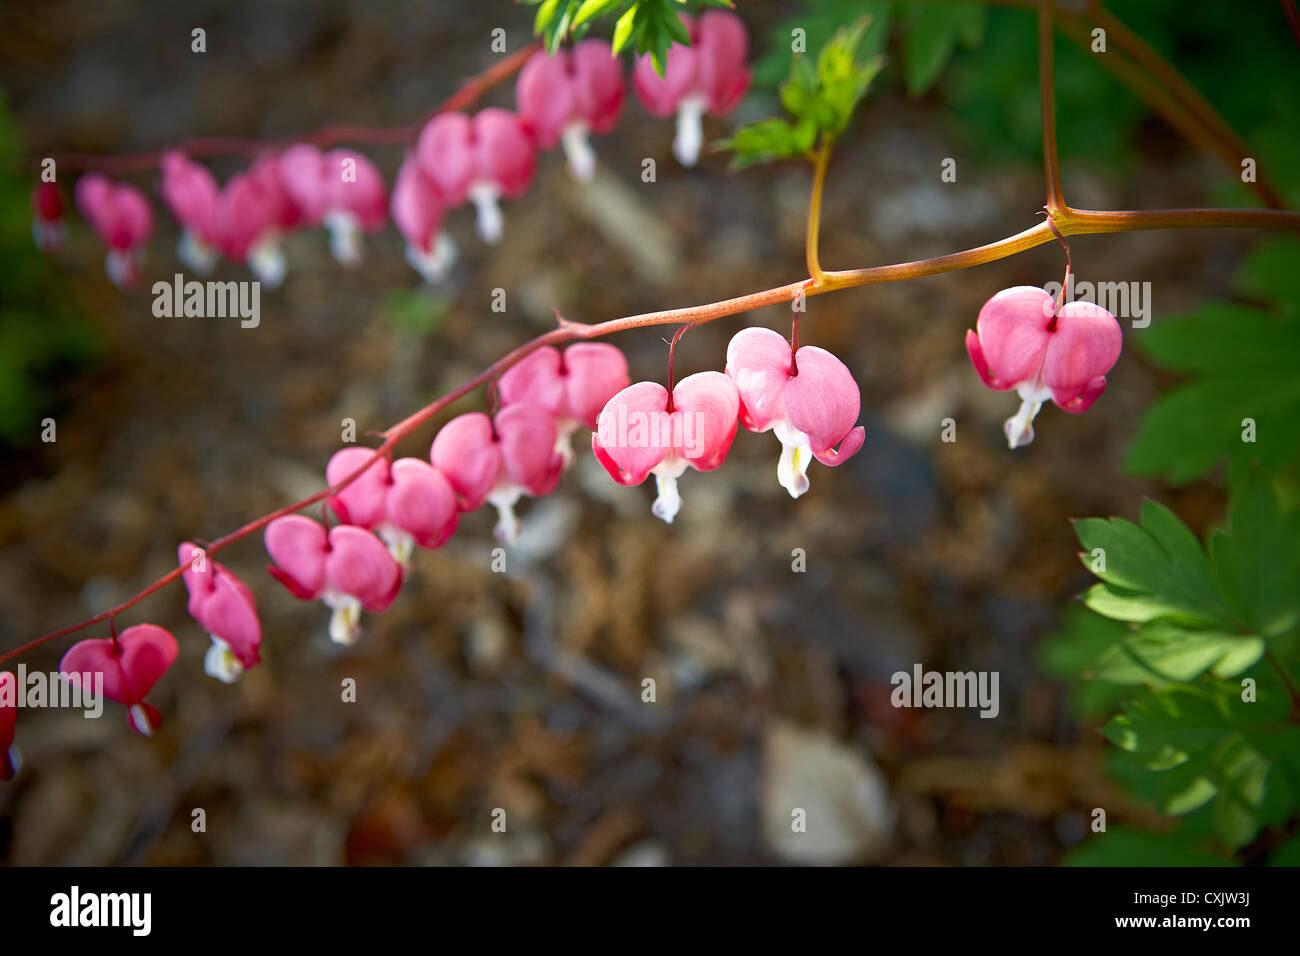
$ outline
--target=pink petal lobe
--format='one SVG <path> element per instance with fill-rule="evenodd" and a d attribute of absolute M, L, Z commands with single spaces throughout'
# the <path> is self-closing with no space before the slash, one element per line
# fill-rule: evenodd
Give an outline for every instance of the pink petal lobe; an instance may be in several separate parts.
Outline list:
<path fill-rule="evenodd" d="M 319 523 L 303 515 L 288 515 L 276 519 L 268 525 L 265 534 L 265 545 L 268 553 L 284 577 L 280 578 L 284 584 L 286 578 L 295 585 L 299 596 L 314 597 L 325 587 L 325 562 L 328 546 L 326 531 Z"/>
<path fill-rule="evenodd" d="M 1118 322 L 1111 313 L 1092 303 L 1077 301 L 1065 305 L 1060 312 L 1056 329 L 1048 346 L 1042 374 L 1044 384 L 1054 391 L 1076 395 L 1097 378 L 1105 376 L 1118 360 L 1122 346 L 1122 333 Z"/>
<path fill-rule="evenodd" d="M 326 469 L 326 481 L 332 487 L 364 467 L 366 470 L 339 493 L 328 500 L 333 504 L 341 504 L 340 516 L 348 523 L 371 529 L 383 520 L 385 512 L 385 498 L 390 487 L 389 464 L 382 457 L 366 468 L 367 463 L 375 458 L 375 450 L 364 447 L 348 447 L 336 452 L 330 459 Z"/>
<path fill-rule="evenodd" d="M 566 398 L 565 407 L 562 413 L 591 429 L 596 429 L 601 410 L 610 399 L 630 383 L 626 358 L 620 349 L 607 343 L 578 343 L 568 346 L 563 355 L 565 370 L 564 382 Z"/>
<path fill-rule="evenodd" d="M 456 529 L 459 518 L 454 489 L 443 474 L 426 461 L 412 458 L 402 458 L 394 462 L 392 468 L 392 484 L 387 500 L 387 516 L 389 522 L 413 536 L 421 547 L 433 549 L 441 547 Z"/>
<path fill-rule="evenodd" d="M 325 574 L 330 589 L 357 598 L 366 610 L 377 612 L 386 609 L 394 597 L 401 578 L 400 569 L 385 546 L 373 533 L 357 527 L 344 525 L 333 528 L 329 533 L 330 550 L 325 559 Z"/>
<path fill-rule="evenodd" d="M 976 329 L 990 377 L 1008 388 L 1033 380 L 1042 362 L 1051 334 L 1047 329 L 1055 312 L 1054 299 L 1039 287 L 1019 286 L 1000 291 L 985 303 L 978 316 Z"/>
<path fill-rule="evenodd" d="M 522 403 L 506 406 L 498 412 L 494 420 L 500 448 L 504 474 L 515 484 L 527 489 L 529 494 L 536 497 L 547 493 L 555 487 L 562 469 L 562 459 L 555 450 L 556 438 L 556 427 L 553 415 L 541 406 Z"/>
<path fill-rule="evenodd" d="M 808 435 L 814 455 L 824 462 L 823 454 L 842 461 L 852 453 L 835 455 L 829 451 L 854 429 L 860 410 L 860 391 L 848 368 L 830 352 L 814 346 L 804 346 L 795 354 L 799 374 L 791 378 L 786 390 L 785 401 L 790 421 L 796 429 Z M 860 438 L 853 452 L 862 445 Z"/>
<path fill-rule="evenodd" d="M 640 382 L 623 389 L 612 397 L 599 415 L 596 431 L 593 435 L 593 451 L 606 469 L 620 484 L 637 485 L 644 481 L 649 472 L 662 461 L 669 451 L 671 433 L 670 420 L 666 410 L 668 394 L 664 386 L 651 382 Z"/>
<path fill-rule="evenodd" d="M 735 383 L 740 399 L 740 420 L 749 431 L 764 432 L 786 416 L 785 391 L 789 380 L 792 354 L 790 344 L 782 335 L 770 329 L 753 327 L 741 331 L 732 337 L 727 350 L 726 373 Z"/>
<path fill-rule="evenodd" d="M 553 347 L 545 346 L 534 351 L 502 374 L 498 384 L 498 393 L 503 406 L 524 402 L 540 406 L 556 416 L 564 414 L 565 394 L 565 385 L 561 370 L 562 362 L 560 352 Z"/>
<path fill-rule="evenodd" d="M 482 412 L 470 412 L 452 419 L 444 425 L 435 438 L 430 451 L 431 463 L 448 479 L 456 493 L 461 511 L 471 511 L 481 506 L 495 483 L 501 466 L 501 453 L 494 436 L 491 420 Z"/>
<path fill-rule="evenodd" d="M 715 371 L 705 371 L 688 376 L 680 381 L 673 390 L 674 416 L 680 416 L 682 424 L 678 449 L 696 470 L 707 471 L 718 468 L 725 459 L 737 430 L 740 400 L 735 383 L 725 374 Z"/>
<path fill-rule="evenodd" d="M 465 113 L 447 112 L 433 117 L 420 133 L 416 149 L 416 157 L 421 170 L 448 206 L 457 206 L 465 201 L 469 188 L 476 175 L 476 160 L 473 148 L 473 123 Z"/>

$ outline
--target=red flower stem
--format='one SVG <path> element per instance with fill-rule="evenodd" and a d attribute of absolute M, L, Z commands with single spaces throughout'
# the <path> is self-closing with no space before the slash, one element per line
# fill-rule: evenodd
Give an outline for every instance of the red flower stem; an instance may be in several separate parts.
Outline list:
<path fill-rule="evenodd" d="M 486 91 L 517 73 L 532 53 L 541 48 L 541 42 L 537 41 L 502 59 L 480 74 L 465 82 L 457 91 L 419 122 L 399 127 L 375 127 L 348 125 L 329 125 L 309 134 L 271 139 L 216 137 L 192 138 L 163 149 L 112 156 L 77 153 L 45 154 L 31 158 L 27 165 L 38 168 L 45 159 L 53 158 L 60 170 L 83 171 L 93 170 L 113 175 L 121 175 L 146 171 L 156 168 L 163 153 L 176 149 L 194 159 L 218 156 L 252 156 L 285 148 L 296 143 L 309 143 L 325 149 L 343 143 L 362 145 L 408 145 L 414 143 L 425 123 L 439 113 L 464 109 L 474 104 Z"/>
<path fill-rule="evenodd" d="M 821 284 L 803 279 L 777 287 L 699 306 L 645 313 L 588 325 L 564 320 L 564 324 L 521 345 L 455 389 L 382 432 L 385 441 L 367 461 L 341 481 L 309 497 L 271 512 L 212 542 L 207 552 L 211 555 L 260 530 L 279 517 L 295 513 L 342 491 L 401 441 L 453 403 L 487 383 L 540 347 L 596 338 L 645 327 L 684 323 L 686 328 L 766 306 L 792 301 L 801 291 L 808 296 L 844 289 L 922 277 L 968 268 L 1011 256 L 1054 240 L 1053 228 L 1044 221 L 1021 233 L 981 246 L 935 258 L 854 270 L 827 272 Z M 1177 209 L 1138 211 L 1075 210 L 1067 207 L 1054 214 L 1055 226 L 1065 235 L 1101 234 L 1167 228 L 1214 227 L 1255 227 L 1300 230 L 1300 212 L 1248 209 Z M 0 655 L 0 665 L 39 646 L 115 617 L 180 577 L 185 565 L 180 565 L 125 601 L 79 623 L 48 633 Z"/>

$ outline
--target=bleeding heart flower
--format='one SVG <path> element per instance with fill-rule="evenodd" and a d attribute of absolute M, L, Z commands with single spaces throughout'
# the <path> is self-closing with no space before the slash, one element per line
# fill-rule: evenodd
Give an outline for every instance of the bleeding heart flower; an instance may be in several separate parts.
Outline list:
<path fill-rule="evenodd" d="M 1086 410 L 1106 389 L 1105 377 L 1120 356 L 1123 335 L 1115 316 L 1095 304 L 1079 301 L 1066 304 L 1058 311 L 1053 297 L 1038 287 L 1020 286 L 1001 291 L 988 300 L 980 310 L 975 330 L 968 330 L 965 343 L 972 362 L 984 385 L 995 390 L 1016 389 L 1022 401 L 1018 412 L 1003 425 L 1009 446 L 1013 449 L 1034 441 L 1033 421 L 1043 402 L 1049 398 L 1065 411 L 1076 414 Z"/>
<path fill-rule="evenodd" d="M 354 644 L 360 634 L 360 616 L 362 609 L 376 613 L 384 611 L 391 605 L 402 583 L 400 568 L 379 539 L 369 531 L 352 525 L 340 525 L 327 530 L 313 519 L 300 515 L 278 517 L 268 525 L 265 534 L 265 546 L 275 564 L 267 568 L 294 596 L 307 600 L 319 598 L 332 610 L 328 634 L 337 644 Z"/>
<path fill-rule="evenodd" d="M 606 343 L 577 343 L 567 347 L 563 352 L 548 346 L 536 350 L 506 371 L 499 380 L 499 393 L 503 407 L 522 402 L 540 406 L 550 412 L 556 422 L 558 451 L 566 469 L 573 459 L 570 436 L 581 425 L 594 430 L 597 426 L 600 413 L 610 398 L 629 384 L 628 368 L 625 356 L 618 348 Z"/>
<path fill-rule="evenodd" d="M 549 149 L 562 142 L 569 170 L 575 179 L 586 182 L 594 176 L 595 156 L 588 141 L 588 133 L 608 133 L 617 122 L 627 92 L 621 64 L 608 42 L 600 39 L 586 39 L 574 45 L 571 50 L 561 49 L 552 56 L 541 50 L 531 56 L 521 71 L 516 88 L 516 101 L 520 117 L 531 131 L 540 148 Z"/>
<path fill-rule="evenodd" d="M 725 461 L 737 429 L 739 398 L 734 382 L 721 372 L 707 371 L 685 377 L 670 393 L 659 383 L 639 382 L 613 395 L 600 414 L 597 431 L 592 436 L 593 452 L 615 481 L 627 486 L 640 485 L 650 473 L 656 476 L 657 495 L 651 512 L 671 524 L 682 505 L 676 482 L 689 465 L 699 471 L 712 471 Z"/>
<path fill-rule="evenodd" d="M 103 674 L 103 695 L 128 707 L 127 724 L 137 732 L 149 737 L 161 725 L 161 714 L 143 700 L 174 661 L 178 652 L 176 639 L 163 628 L 149 624 L 139 624 L 128 628 L 115 638 L 83 640 L 68 650 L 60 663 L 60 675 L 75 687 L 79 686 L 83 675 Z"/>
<path fill-rule="evenodd" d="M 13 673 L 6 671 L 0 671 L 0 781 L 7 781 L 13 778 L 17 771 L 19 760 L 17 750 L 14 744 L 17 713 L 17 680 Z"/>
<path fill-rule="evenodd" d="M 736 384 L 740 399 L 740 421 L 749 430 L 760 433 L 773 430 L 782 446 L 777 472 L 779 483 L 796 499 L 808 490 L 807 468 L 812 457 L 831 467 L 841 464 L 860 450 L 865 436 L 864 427 L 855 426 L 860 409 L 860 391 L 848 368 L 830 352 L 813 346 L 801 346 L 796 353 L 781 334 L 766 328 L 748 328 L 736 334 L 728 345 L 726 372 Z"/>
<path fill-rule="evenodd" d="M 182 262 L 195 272 L 202 275 L 208 275 L 215 265 L 221 243 L 216 217 L 219 188 L 215 178 L 207 168 L 191 160 L 182 153 L 172 150 L 163 154 L 160 161 L 162 180 L 160 191 L 165 202 L 182 228 L 177 253 Z"/>
<path fill-rule="evenodd" d="M 33 236 L 38 249 L 47 254 L 57 253 L 64 247 L 66 236 L 66 230 L 63 223 L 64 205 L 62 194 L 57 184 L 52 182 L 38 181 L 31 194 L 31 206 L 33 214 Z"/>
<path fill-rule="evenodd" d="M 399 169 L 391 197 L 391 214 L 394 222 L 406 241 L 406 260 L 428 282 L 436 282 L 443 278 L 456 257 L 457 251 L 454 243 L 442 229 L 446 207 L 433 186 L 421 171 L 415 159 L 408 155 Z"/>
<path fill-rule="evenodd" d="M 664 117 L 677 113 L 677 127 L 673 147 L 674 154 L 685 167 L 695 166 L 703 142 L 702 117 L 705 112 L 719 116 L 729 113 L 739 102 L 749 87 L 752 72 L 746 62 L 748 54 L 748 35 L 743 21 L 733 13 L 711 9 L 695 20 L 686 15 L 679 15 L 691 36 L 690 46 L 676 43 L 669 47 L 663 75 L 658 74 L 648 53 L 639 57 L 634 67 L 633 83 L 641 102 L 652 115 Z"/>
<path fill-rule="evenodd" d="M 480 412 L 466 413 L 447 422 L 435 437 L 430 453 L 432 463 L 451 483 L 462 511 L 474 510 L 486 502 L 497 508 L 499 517 L 495 532 L 498 539 L 512 545 L 516 540 L 520 526 L 513 507 L 522 495 L 538 497 L 553 490 L 563 469 L 563 458 L 555 451 L 556 427 L 552 414 L 538 405 L 519 403 L 503 407 L 492 419 Z"/>
<path fill-rule="evenodd" d="M 75 188 L 76 202 L 86 219 L 98 233 L 108 249 L 105 269 L 110 279 L 120 288 L 128 288 L 138 281 L 144 247 L 152 236 L 154 224 L 152 210 L 143 194 L 131 185 L 112 182 L 100 173 L 88 173 L 79 179 Z"/>
<path fill-rule="evenodd" d="M 202 549 L 187 541 L 178 547 L 179 562 L 187 568 L 181 574 L 189 595 L 188 612 L 211 637 L 212 645 L 205 657 L 205 673 L 226 683 L 233 683 L 245 669 L 256 665 L 260 660 L 259 651 L 262 635 L 254 598 L 247 586 L 223 565 L 209 558 Z"/>
<path fill-rule="evenodd" d="M 498 108 L 485 108 L 472 117 L 456 112 L 440 113 L 428 122 L 419 136 L 416 152 L 419 167 L 449 207 L 457 206 L 468 200 L 474 204 L 477 212 L 476 227 L 481 238 L 490 243 L 499 242 L 503 229 L 503 220 L 498 202 L 501 197 L 518 198 L 526 192 L 533 178 L 536 162 L 535 148 L 528 130 L 515 114 Z"/>
<path fill-rule="evenodd" d="M 304 225 L 324 224 L 331 234 L 331 251 L 337 261 L 348 266 L 356 265 L 362 258 L 361 234 L 377 232 L 387 221 L 387 199 L 385 183 L 376 166 L 366 157 L 350 150 L 338 149 L 325 153 L 311 144 L 297 144 L 284 151 L 278 159 L 278 170 L 283 187 L 301 213 Z"/>
<path fill-rule="evenodd" d="M 287 270 L 287 265 L 280 243 L 284 223 L 297 214 L 287 211 L 292 205 L 279 183 L 273 164 L 265 164 L 249 171 L 231 176 L 220 193 L 217 206 L 216 221 L 223 251 L 232 261 L 246 262 L 254 274 L 268 288 L 274 288 L 282 282 Z"/>
<path fill-rule="evenodd" d="M 394 558 L 404 569 L 408 568 L 414 545 L 431 549 L 441 547 L 456 529 L 459 518 L 454 490 L 446 477 L 429 463 L 415 458 L 401 458 L 389 465 L 386 459 L 376 461 L 337 495 L 330 498 L 330 504 L 343 522 L 375 531 L 387 545 Z M 340 450 L 331 457 L 326 470 L 327 481 L 332 487 L 363 467 L 375 454 L 371 448 L 352 447 Z"/>

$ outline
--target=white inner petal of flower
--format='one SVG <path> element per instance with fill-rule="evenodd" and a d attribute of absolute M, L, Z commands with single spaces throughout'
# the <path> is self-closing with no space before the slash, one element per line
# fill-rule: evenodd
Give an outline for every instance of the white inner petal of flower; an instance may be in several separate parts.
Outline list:
<path fill-rule="evenodd" d="M 147 713 L 142 706 L 137 704 L 130 707 L 129 712 L 129 717 L 132 725 L 138 732 L 147 737 L 152 737 L 152 728 Z"/>
<path fill-rule="evenodd" d="M 582 121 L 574 121 L 566 126 L 562 132 L 561 143 L 567 162 L 567 167 L 573 179 L 583 183 L 590 182 L 594 176 L 596 164 L 596 156 L 590 144 L 588 125 Z"/>
<path fill-rule="evenodd" d="M 673 143 L 673 153 L 684 167 L 693 167 L 698 160 L 703 140 L 702 118 L 707 105 L 703 97 L 697 96 L 687 96 L 679 105 L 676 117 L 676 133 Z"/>
<path fill-rule="evenodd" d="M 788 491 L 792 497 L 797 499 L 809 489 L 810 484 L 805 472 L 813 458 L 809 437 L 794 427 L 787 419 L 773 423 L 773 432 L 783 445 L 777 471 L 779 484 Z"/>
<path fill-rule="evenodd" d="M 139 258 L 131 253 L 118 250 L 110 250 L 106 256 L 105 265 L 106 273 L 112 282 L 120 288 L 128 286 L 133 282 L 137 274 Z"/>
<path fill-rule="evenodd" d="M 212 641 L 212 645 L 205 654 L 204 669 L 208 675 L 228 684 L 232 684 L 238 679 L 244 668 L 227 643 L 214 635 L 210 635 Z"/>
<path fill-rule="evenodd" d="M 486 500 L 498 510 L 498 522 L 493 532 L 497 540 L 513 547 L 517 542 L 520 529 L 520 523 L 514 510 L 514 506 L 526 489 L 509 482 L 503 481 L 498 483 L 488 495 Z"/>
<path fill-rule="evenodd" d="M 427 283 L 435 283 L 444 278 L 457 257 L 458 250 L 451 237 L 441 232 L 434 239 L 430 250 L 426 252 L 414 244 L 406 244 L 406 260 L 421 276 Z"/>
<path fill-rule="evenodd" d="M 355 644 L 361 633 L 360 622 L 362 609 L 359 599 L 333 590 L 326 590 L 321 597 L 324 604 L 332 610 L 328 631 L 330 638 L 336 643 L 347 646 Z"/>
<path fill-rule="evenodd" d="M 504 220 L 499 203 L 500 191 L 495 184 L 480 181 L 473 184 L 468 191 L 468 196 L 476 210 L 476 230 L 482 240 L 490 244 L 496 244 L 503 238 Z"/>
<path fill-rule="evenodd" d="M 387 545 L 389 553 L 404 572 L 408 572 L 411 567 L 411 560 L 415 544 L 415 538 L 408 532 L 390 523 L 384 523 L 375 528 L 375 532 Z"/>
<path fill-rule="evenodd" d="M 217 259 L 217 250 L 200 239 L 190 230 L 186 229 L 182 233 L 177 245 L 177 257 L 194 272 L 200 275 L 209 275 L 214 269 Z"/>
<path fill-rule="evenodd" d="M 675 452 L 672 452 L 650 472 L 655 476 L 657 496 L 652 505 L 652 513 L 667 523 L 673 522 L 681 507 L 681 499 L 677 486 L 677 480 L 687 468 L 687 461 Z"/>
<path fill-rule="evenodd" d="M 359 221 L 353 214 L 339 210 L 332 210 L 324 215 L 324 223 L 330 233 L 330 246 L 332 255 L 340 264 L 351 267 L 360 263 L 363 254 L 361 229 Z"/>
<path fill-rule="evenodd" d="M 1051 390 L 1036 382 L 1026 382 L 1017 387 L 1017 392 L 1022 399 L 1018 412 L 1004 423 L 1004 433 L 1007 438 L 1009 448 L 1014 449 L 1030 444 L 1034 439 L 1035 435 L 1032 423 L 1045 401 L 1051 398 Z"/>
<path fill-rule="evenodd" d="M 561 456 L 563 469 L 567 470 L 573 463 L 575 456 L 572 445 L 571 437 L 578 428 L 581 423 L 574 419 L 566 418 L 557 419 L 557 436 L 554 450 Z"/>
<path fill-rule="evenodd" d="M 283 280 L 287 271 L 287 261 L 279 243 L 279 237 L 273 231 L 265 235 L 250 247 L 247 257 L 249 268 L 269 290 L 277 287 Z"/>

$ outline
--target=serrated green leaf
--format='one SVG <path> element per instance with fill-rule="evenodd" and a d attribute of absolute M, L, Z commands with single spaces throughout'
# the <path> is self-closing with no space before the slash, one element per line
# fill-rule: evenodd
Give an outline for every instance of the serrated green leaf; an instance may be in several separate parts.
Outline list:
<path fill-rule="evenodd" d="M 1141 527 L 1123 519 L 1086 519 L 1075 522 L 1075 530 L 1085 549 L 1082 562 L 1091 569 L 1097 549 L 1104 553 L 1105 569 L 1093 572 L 1104 582 L 1087 593 L 1085 603 L 1101 614 L 1139 623 L 1168 617 L 1187 624 L 1232 629 L 1236 623 L 1215 587 L 1209 564 L 1194 535 L 1168 509 L 1150 501 L 1144 504 Z"/>
<path fill-rule="evenodd" d="M 1269 670 L 1257 671 L 1256 701 L 1243 700 L 1240 686 L 1226 682 L 1169 686 L 1157 692 L 1148 691 L 1128 703 L 1121 714 L 1104 726 L 1103 733 L 1125 752 L 1129 783 L 1165 813 L 1182 816 L 1206 807 L 1215 836 L 1233 850 L 1251 841 L 1262 826 L 1278 822 L 1294 811 L 1299 758 L 1291 754 L 1300 747 L 1294 736 L 1299 728 L 1286 723 L 1291 703 L 1282 685 Z"/>
<path fill-rule="evenodd" d="M 1300 377 L 1294 373 L 1300 365 L 1300 299 L 1295 240 L 1283 239 L 1259 247 L 1238 272 L 1237 286 L 1249 294 L 1274 298 L 1277 307 L 1272 311 L 1226 302 L 1211 302 L 1186 315 L 1164 320 L 1137 334 L 1138 345 L 1157 365 L 1189 375 L 1189 380 L 1163 394 L 1147 411 L 1125 464 L 1135 474 L 1162 475 L 1173 484 L 1182 484 L 1205 475 L 1226 458 L 1236 472 L 1256 461 L 1268 471 L 1275 471 L 1300 457 Z"/>
<path fill-rule="evenodd" d="M 1101 653 L 1089 671 L 1090 677 L 1115 683 L 1161 686 L 1167 683 L 1190 681 L 1209 670 L 1215 677 L 1231 677 L 1241 673 L 1258 662 L 1266 650 L 1262 639 L 1215 631 L 1190 631 L 1166 624 L 1153 624 L 1134 631 Z"/>

